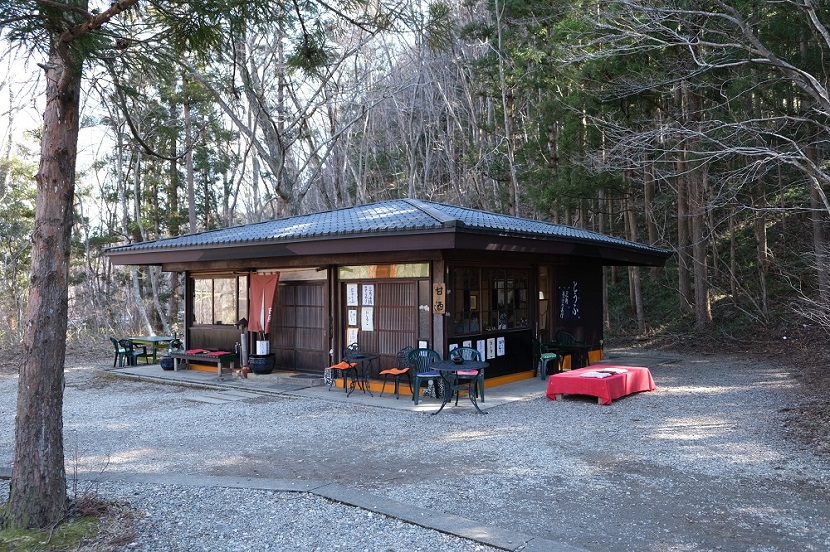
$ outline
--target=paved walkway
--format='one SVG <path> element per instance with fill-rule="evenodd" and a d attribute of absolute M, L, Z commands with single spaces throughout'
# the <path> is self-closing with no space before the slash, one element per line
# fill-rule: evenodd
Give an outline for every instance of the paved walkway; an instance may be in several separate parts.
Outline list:
<path fill-rule="evenodd" d="M 435 412 L 440 406 L 440 399 L 421 398 L 417 406 L 408 394 L 395 398 L 393 384 L 389 381 L 382 397 L 376 390 L 366 394 L 358 388 L 348 396 L 342 388 L 328 388 L 321 377 L 295 372 L 276 371 L 269 374 L 259 375 L 251 373 L 247 378 L 226 375 L 221 378 L 215 373 L 192 370 L 166 371 L 156 364 L 118 368 L 106 371 L 119 377 L 220 390 L 230 398 L 230 391 L 236 392 L 292 396 L 339 402 L 351 402 L 373 407 L 420 412 Z M 495 387 L 486 387 L 485 401 L 477 403 L 483 411 L 511 402 L 536 397 L 545 392 L 545 384 L 537 378 L 533 378 Z M 456 408 L 468 408 L 474 413 L 473 406 L 463 393 Z M 403 381 L 402 386 L 408 385 Z"/>
<path fill-rule="evenodd" d="M 477 521 L 413 506 L 337 484 L 323 481 L 293 480 L 224 476 L 164 475 L 156 474 L 114 474 L 94 473 L 77 473 L 78 480 L 106 481 L 215 488 L 228 488 L 266 490 L 277 492 L 299 492 L 308 493 L 340 503 L 377 513 L 422 527 L 453 535 L 507 551 L 538 552 L 588 552 L 584 549 L 499 527 L 485 525 Z M 0 467 L 0 479 L 10 479 L 11 469 Z"/>

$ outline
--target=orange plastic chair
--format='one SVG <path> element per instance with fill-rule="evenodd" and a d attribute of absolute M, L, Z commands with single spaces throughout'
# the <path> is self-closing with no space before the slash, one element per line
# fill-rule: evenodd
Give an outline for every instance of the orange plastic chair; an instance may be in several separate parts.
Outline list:
<path fill-rule="evenodd" d="M 384 376 L 383 384 L 380 396 L 384 395 L 383 394 L 388 376 L 392 376 L 394 379 L 394 384 L 396 399 L 399 399 L 399 385 L 401 377 L 405 375 L 407 378 L 409 385 L 410 391 L 412 394 L 412 383 L 410 374 L 409 357 L 409 353 L 414 349 L 411 347 L 406 347 L 397 353 L 398 364 L 398 368 L 390 368 L 379 372 L 379 374 Z"/>

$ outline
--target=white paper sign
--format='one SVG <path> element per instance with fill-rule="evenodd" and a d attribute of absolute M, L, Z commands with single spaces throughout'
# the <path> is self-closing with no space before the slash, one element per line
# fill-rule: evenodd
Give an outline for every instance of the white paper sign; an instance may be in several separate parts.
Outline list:
<path fill-rule="evenodd" d="M 358 306 L 358 284 L 347 284 L 346 288 L 347 300 L 347 306 Z"/>
<path fill-rule="evenodd" d="M 347 328 L 347 336 L 346 343 L 347 341 L 347 346 L 358 342 L 358 328 Z"/>
<path fill-rule="evenodd" d="M 361 330 L 366 331 L 374 331 L 374 313 L 373 315 L 374 307 L 362 307 L 361 312 Z"/>
<path fill-rule="evenodd" d="M 483 361 L 488 360 L 486 353 L 485 340 L 479 340 L 477 341 L 477 345 L 476 347 L 480 354 L 481 358 Z"/>
<path fill-rule="evenodd" d="M 487 358 L 490 359 L 494 358 L 496 355 L 496 342 L 495 338 L 487 338 Z"/>
<path fill-rule="evenodd" d="M 503 337 L 500 337 L 496 338 L 496 355 L 499 356 L 504 356 L 505 354 L 505 338 Z"/>
<path fill-rule="evenodd" d="M 351 326 L 356 326 L 358 325 L 358 321 L 357 310 L 355 309 L 349 309 L 348 312 L 348 325 Z"/>
<path fill-rule="evenodd" d="M 374 296 L 375 288 L 374 284 L 364 284 L 362 287 L 362 305 L 367 306 L 374 306 Z"/>

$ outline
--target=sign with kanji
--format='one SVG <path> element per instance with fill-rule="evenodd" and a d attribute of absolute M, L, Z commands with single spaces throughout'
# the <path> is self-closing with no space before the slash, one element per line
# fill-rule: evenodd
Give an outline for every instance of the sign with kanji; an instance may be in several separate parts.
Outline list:
<path fill-rule="evenodd" d="M 374 284 L 362 284 L 362 306 L 373 306 L 374 304 L 375 288 Z"/>
<path fill-rule="evenodd" d="M 444 314 L 446 311 L 446 285 L 443 283 L 433 284 L 433 314 Z"/>
<path fill-rule="evenodd" d="M 368 332 L 374 331 L 374 307 L 362 307 L 361 312 L 361 330 Z"/>
<path fill-rule="evenodd" d="M 358 284 L 351 283 L 346 285 L 346 290 L 347 306 L 358 306 Z"/>
<path fill-rule="evenodd" d="M 581 310 L 580 289 L 577 281 L 573 281 L 570 285 L 559 286 L 559 320 L 578 319 L 581 317 Z"/>

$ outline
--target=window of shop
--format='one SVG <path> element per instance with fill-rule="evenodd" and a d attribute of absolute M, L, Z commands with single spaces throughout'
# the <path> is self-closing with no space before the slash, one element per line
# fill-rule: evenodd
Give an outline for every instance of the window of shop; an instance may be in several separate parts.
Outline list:
<path fill-rule="evenodd" d="M 195 276 L 194 281 L 193 322 L 197 325 L 234 325 L 242 318 L 246 318 L 248 311 L 248 280 L 247 275 L 217 275 L 215 276 Z"/>
<path fill-rule="evenodd" d="M 346 266 L 342 266 L 338 268 L 338 278 L 341 280 L 355 280 L 401 278 L 429 278 L 429 263 L 408 263 L 406 264 L 368 265 Z"/>
<path fill-rule="evenodd" d="M 452 289 L 454 335 L 471 335 L 484 332 L 528 328 L 530 316 L 528 298 L 529 280 L 529 270 L 465 267 L 457 267 L 453 270 Z"/>

